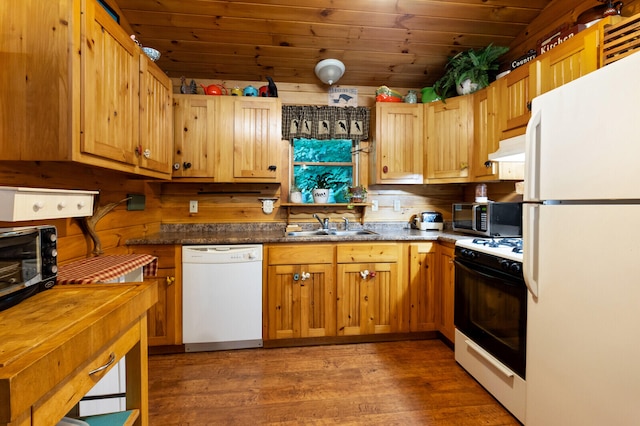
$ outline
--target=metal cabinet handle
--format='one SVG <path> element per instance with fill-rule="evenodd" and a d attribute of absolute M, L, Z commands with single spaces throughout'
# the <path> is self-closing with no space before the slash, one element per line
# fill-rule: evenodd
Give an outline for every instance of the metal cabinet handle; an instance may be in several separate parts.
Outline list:
<path fill-rule="evenodd" d="M 100 372 L 106 369 L 110 366 L 115 362 L 116 357 L 114 352 L 111 352 L 110 355 L 109 359 L 106 364 L 93 370 L 89 371 L 89 373 L 88 373 L 90 376 Z"/>

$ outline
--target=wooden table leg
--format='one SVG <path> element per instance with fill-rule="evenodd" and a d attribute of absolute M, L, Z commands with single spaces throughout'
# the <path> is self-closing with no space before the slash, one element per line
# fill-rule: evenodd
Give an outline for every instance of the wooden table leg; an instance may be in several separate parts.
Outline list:
<path fill-rule="evenodd" d="M 126 354 L 126 405 L 127 409 L 140 409 L 140 414 L 135 423 L 136 426 L 148 426 L 148 357 L 147 334 L 147 319 L 145 313 L 140 319 L 140 341 Z"/>

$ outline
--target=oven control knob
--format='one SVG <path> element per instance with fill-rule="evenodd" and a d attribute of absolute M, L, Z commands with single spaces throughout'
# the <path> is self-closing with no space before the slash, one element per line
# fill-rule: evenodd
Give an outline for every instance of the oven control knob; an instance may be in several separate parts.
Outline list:
<path fill-rule="evenodd" d="M 511 267 L 511 262 L 510 262 L 507 260 L 504 259 L 499 262 L 501 268 L 505 271 L 509 271 Z"/>
<path fill-rule="evenodd" d="M 477 253 L 475 251 L 467 249 L 462 249 L 461 252 L 462 256 L 466 258 L 473 259 L 474 259 L 477 257 Z"/>
<path fill-rule="evenodd" d="M 516 262 L 512 263 L 510 267 L 510 271 L 514 273 L 517 273 L 521 272 L 521 264 L 520 264 Z"/>

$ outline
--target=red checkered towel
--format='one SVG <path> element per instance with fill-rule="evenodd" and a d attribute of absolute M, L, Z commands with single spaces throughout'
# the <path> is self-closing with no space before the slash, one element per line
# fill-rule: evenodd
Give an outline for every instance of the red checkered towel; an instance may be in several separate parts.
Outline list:
<path fill-rule="evenodd" d="M 57 277 L 57 284 L 84 284 L 97 283 L 109 281 L 131 272 L 138 268 L 143 267 L 143 275 L 149 277 L 157 275 L 157 257 L 144 254 L 129 254 L 127 255 L 112 255 L 95 257 L 60 266 Z"/>

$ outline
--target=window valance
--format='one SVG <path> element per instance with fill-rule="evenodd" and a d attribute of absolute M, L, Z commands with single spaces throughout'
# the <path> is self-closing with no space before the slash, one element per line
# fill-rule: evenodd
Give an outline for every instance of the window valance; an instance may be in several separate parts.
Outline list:
<path fill-rule="evenodd" d="M 369 136 L 370 116 L 370 107 L 343 107 L 321 106 L 306 106 L 284 105 L 282 109 L 282 139 L 289 140 L 296 138 L 305 138 L 322 140 L 333 139 L 350 139 L 356 141 L 367 140 Z"/>

